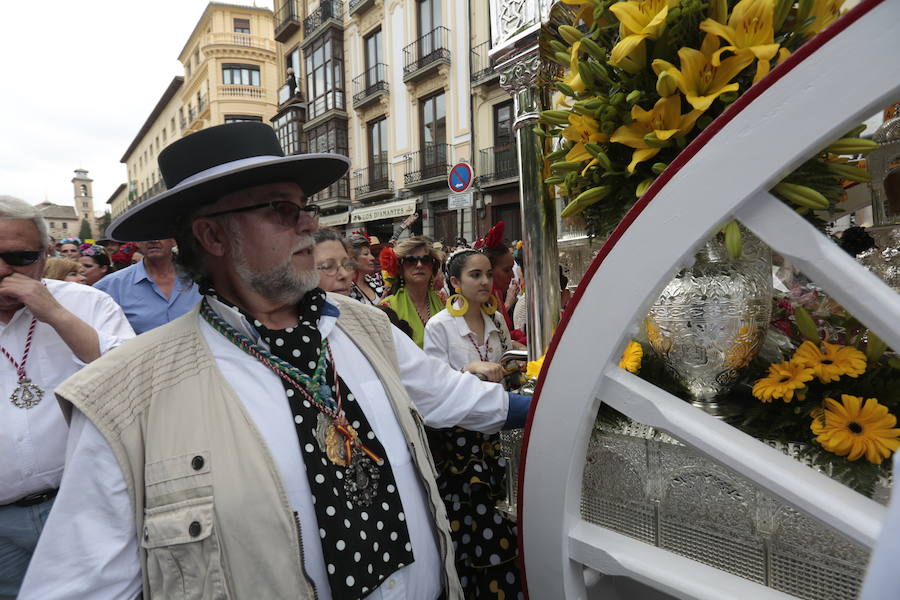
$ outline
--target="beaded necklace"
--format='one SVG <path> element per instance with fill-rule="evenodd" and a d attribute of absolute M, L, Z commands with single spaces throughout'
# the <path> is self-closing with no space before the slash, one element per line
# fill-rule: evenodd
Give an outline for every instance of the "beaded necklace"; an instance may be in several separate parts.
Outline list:
<path fill-rule="evenodd" d="M 338 378 L 335 376 L 335 390 L 328 385 L 326 375 L 328 360 L 334 366 L 334 361 L 328 341 L 323 337 L 319 350 L 318 360 L 312 378 L 289 363 L 272 354 L 253 342 L 226 322 L 222 317 L 215 312 L 204 297 L 200 312 L 202 317 L 220 334 L 246 353 L 254 357 L 295 389 L 320 412 L 317 427 L 317 437 L 330 461 L 337 465 L 346 467 L 350 466 L 354 449 L 360 450 L 378 464 L 383 464 L 383 459 L 370 450 L 360 439 L 356 431 L 348 422 L 343 410 Z"/>
<path fill-rule="evenodd" d="M 483 354 L 472 333 L 468 333 L 467 336 L 473 346 L 476 350 L 481 361 L 487 362 L 490 352 L 490 348 L 486 342 L 485 345 L 485 353 Z"/>

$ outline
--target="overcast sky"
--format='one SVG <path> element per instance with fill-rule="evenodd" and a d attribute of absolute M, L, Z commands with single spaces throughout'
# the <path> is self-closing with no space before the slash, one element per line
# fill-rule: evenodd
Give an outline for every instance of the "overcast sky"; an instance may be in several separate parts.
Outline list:
<path fill-rule="evenodd" d="M 76 168 L 86 169 L 93 180 L 94 206 L 99 212 L 120 183 L 126 182 L 126 167 L 118 162 L 173 77 L 184 73 L 177 57 L 209 1 L 205 0 L 154 0 L 148 3 L 129 0 L 45 0 L 39 3 L 4 2 L 4 30 L 0 40 L 0 56 L 4 56 L 3 83 L 0 92 L 0 195 L 11 195 L 35 204 L 45 200 L 69 206 L 74 202 L 71 181 Z M 272 8 L 272 0 L 256 0 L 256 6 Z M 229 0 L 233 4 L 254 4 L 253 0 Z"/>

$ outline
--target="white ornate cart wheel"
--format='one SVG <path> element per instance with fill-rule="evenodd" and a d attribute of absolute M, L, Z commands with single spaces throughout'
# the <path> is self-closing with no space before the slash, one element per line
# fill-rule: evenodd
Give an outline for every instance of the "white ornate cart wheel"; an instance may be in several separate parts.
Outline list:
<path fill-rule="evenodd" d="M 900 297 L 767 191 L 800 163 L 870 115 L 900 98 L 900 0 L 866 0 L 799 50 L 743 96 L 679 155 L 620 224 L 585 276 L 551 344 L 525 436 L 519 483 L 518 515 L 529 597 L 536 599 L 586 598 L 585 567 L 607 575 L 624 575 L 679 598 L 787 598 L 791 596 L 585 521 L 580 514 L 583 471 L 588 443 L 600 400 L 636 421 L 662 430 L 753 482 L 757 486 L 864 547 L 872 548 L 880 529 L 885 508 L 616 366 L 631 333 L 630 327 L 643 316 L 672 273 L 688 263 L 698 244 L 733 217 L 799 268 L 893 348 L 900 348 Z"/>

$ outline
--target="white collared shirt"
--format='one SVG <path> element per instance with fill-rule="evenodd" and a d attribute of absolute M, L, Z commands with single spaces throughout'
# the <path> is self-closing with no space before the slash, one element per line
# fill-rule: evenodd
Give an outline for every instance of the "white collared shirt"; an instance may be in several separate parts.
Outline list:
<path fill-rule="evenodd" d="M 480 340 L 475 338 L 463 316 L 454 317 L 445 309 L 429 319 L 425 327 L 424 349 L 427 354 L 448 364 L 456 371 L 475 361 L 484 360 L 498 363 L 504 352 L 502 347 L 501 338 L 510 346 L 510 334 L 503 318 L 492 319 L 482 312 L 484 324 L 484 338 Z"/>
<path fill-rule="evenodd" d="M 132 598 L 141 591 L 139 550 L 127 488 L 109 446 L 97 429 L 75 410 L 63 484 L 30 565 L 19 599 L 49 599 Z M 318 328 L 330 344 L 338 372 L 353 393 L 388 455 L 404 508 L 415 561 L 392 575 L 368 597 L 374 600 L 426 600 L 438 597 L 442 589 L 442 569 L 433 522 L 425 495 L 395 416 L 380 381 L 360 350 L 336 324 L 335 316 L 326 316 L 337 308 L 330 302 Z M 202 320 L 200 328 L 222 374 L 241 399 L 276 462 L 291 505 L 300 514 L 305 566 L 321 600 L 331 599 L 310 490 L 290 410 L 279 377 L 231 343 Z M 458 425 L 493 433 L 501 428 L 508 413 L 508 396 L 499 385 L 483 383 L 473 376 L 461 374 L 426 354 L 401 332 L 392 327 L 403 383 L 426 421 L 437 428 Z M 240 313 L 212 300 L 213 307 L 234 326 L 265 346 Z"/>
<path fill-rule="evenodd" d="M 57 385 L 84 366 L 50 325 L 37 321 L 33 335 L 31 349 L 25 365 L 27 377 L 44 391 L 43 399 L 31 409 L 18 408 L 8 399 L 18 384 L 18 376 L 12 363 L 6 357 L 0 356 L 0 470 L 0 505 L 11 503 L 31 494 L 59 487 L 65 457 L 66 423 L 53 392 Z M 47 279 L 42 281 L 60 304 L 97 331 L 101 355 L 135 335 L 121 309 L 107 294 L 82 284 Z M 17 362 L 21 362 L 33 315 L 26 306 L 15 313 L 8 323 L 0 323 L 0 344 Z"/>

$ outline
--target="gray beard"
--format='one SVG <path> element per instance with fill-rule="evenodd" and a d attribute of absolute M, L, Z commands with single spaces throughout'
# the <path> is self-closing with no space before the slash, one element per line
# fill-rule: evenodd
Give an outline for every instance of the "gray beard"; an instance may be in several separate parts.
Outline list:
<path fill-rule="evenodd" d="M 248 266 L 239 237 L 232 237 L 232 248 L 235 259 L 235 269 L 241 279 L 254 291 L 272 301 L 284 304 L 296 304 L 310 291 L 318 286 L 320 280 L 318 270 L 314 268 L 308 271 L 301 271 L 297 272 L 290 257 L 283 263 L 265 272 L 253 271 Z M 312 239 L 310 235 L 310 244 Z"/>

